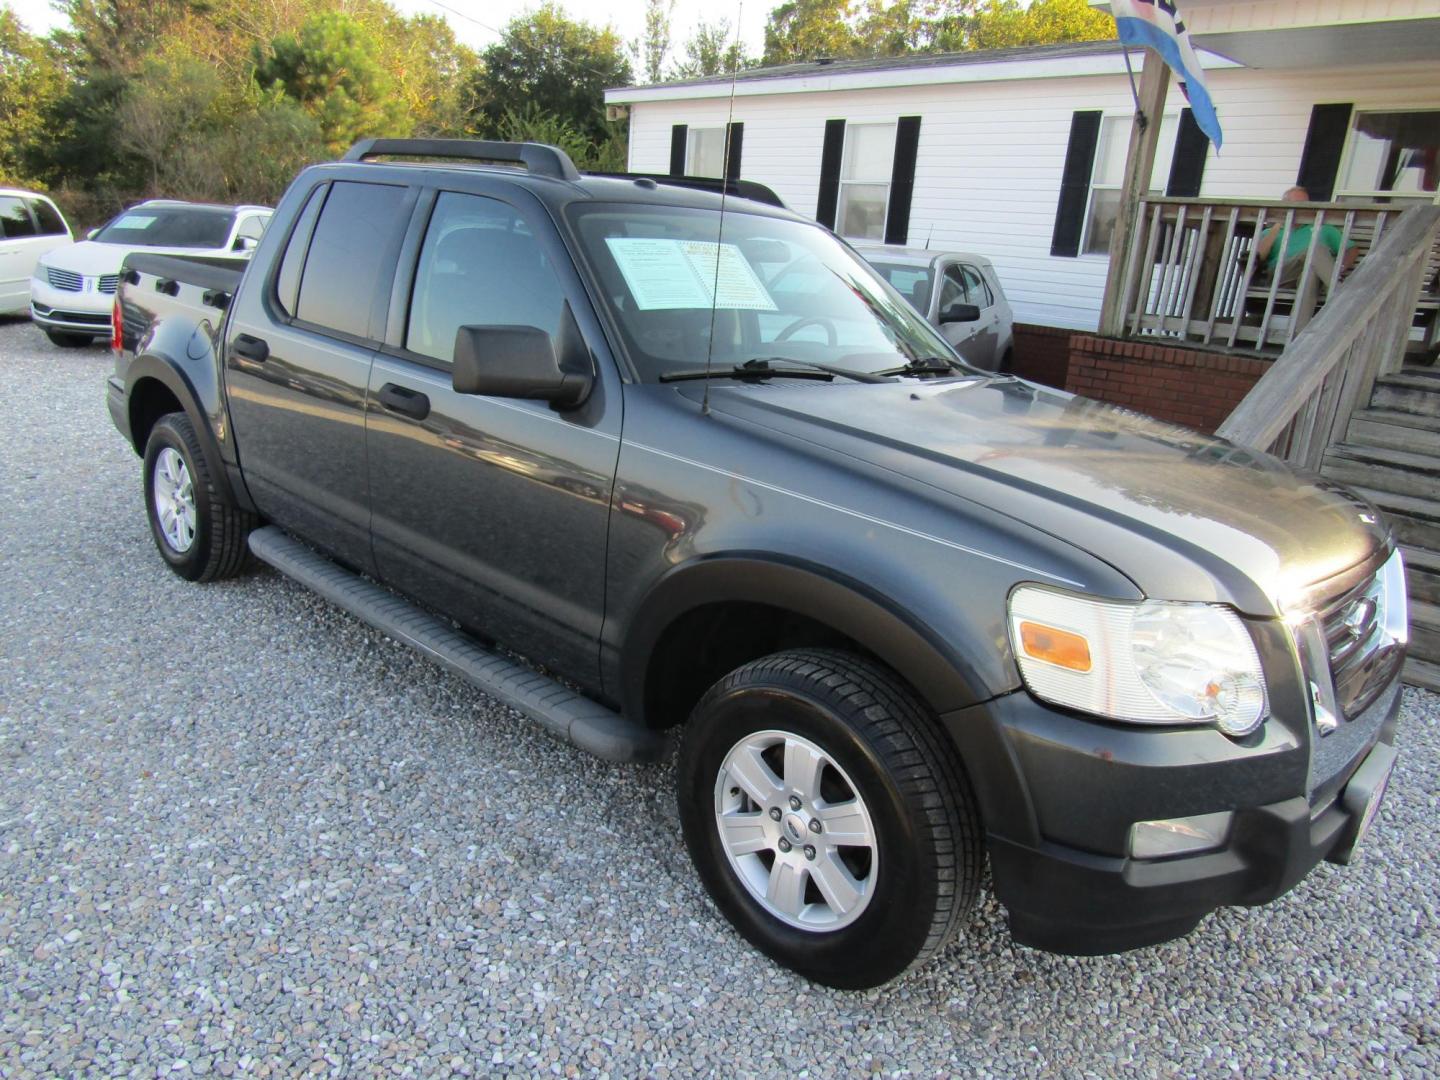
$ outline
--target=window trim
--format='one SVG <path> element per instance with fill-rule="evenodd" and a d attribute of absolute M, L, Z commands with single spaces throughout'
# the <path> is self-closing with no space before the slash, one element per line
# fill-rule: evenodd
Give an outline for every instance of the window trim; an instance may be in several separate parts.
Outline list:
<path fill-rule="evenodd" d="M 1434 193 L 1419 192 L 1415 193 L 1344 188 L 1342 183 L 1352 162 L 1355 149 L 1359 118 L 1363 114 L 1424 113 L 1440 113 L 1440 106 L 1434 105 L 1410 106 L 1401 105 L 1376 108 L 1363 108 L 1357 103 L 1351 109 L 1345 140 L 1336 168 L 1330 201 L 1337 202 L 1347 198 L 1368 201 L 1376 201 L 1388 199 L 1401 199 L 1418 201 L 1426 194 L 1432 194 L 1432 203 L 1440 206 L 1440 184 Z"/>
<path fill-rule="evenodd" d="M 870 241 L 884 243 L 891 211 L 890 198 L 893 185 L 893 141 L 890 165 L 884 170 L 884 180 L 860 180 L 846 179 L 847 153 L 851 146 L 852 135 L 856 128 L 888 126 L 893 129 L 898 140 L 899 117 L 889 120 L 868 119 L 856 121 L 846 120 L 843 141 L 841 146 L 839 170 L 836 183 L 836 197 L 835 210 L 837 235 L 848 241 Z M 848 185 L 877 186 L 883 183 L 885 189 L 883 214 L 879 235 L 875 237 L 850 235 L 839 230 L 844 221 L 845 190 Z"/>

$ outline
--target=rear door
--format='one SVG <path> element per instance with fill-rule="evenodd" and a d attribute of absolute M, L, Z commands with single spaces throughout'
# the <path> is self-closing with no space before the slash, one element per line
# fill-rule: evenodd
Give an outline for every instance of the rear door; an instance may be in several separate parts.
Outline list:
<path fill-rule="evenodd" d="M 413 273 L 413 288 L 403 278 L 396 281 L 388 341 L 371 370 L 367 422 L 375 555 L 381 579 L 454 617 L 463 624 L 591 688 L 598 687 L 598 647 L 603 611 L 608 508 L 619 450 L 621 399 L 618 377 L 571 261 L 541 206 L 522 190 L 496 185 L 484 194 L 438 191 L 421 200 L 429 221 L 408 240 L 401 274 Z M 456 331 L 466 325 L 532 325 L 557 336 L 570 317 L 599 360 L 592 397 L 579 409 L 559 411 L 542 402 L 456 393 L 451 371 Z"/>
<path fill-rule="evenodd" d="M 417 192 L 405 185 L 338 180 L 313 187 L 291 225 L 282 251 L 269 260 L 267 276 L 243 287 L 226 329 L 226 397 L 244 479 L 261 513 L 355 567 L 374 572 L 369 536 L 370 503 L 364 424 L 366 391 L 376 346 L 383 333 L 394 266 Z"/>

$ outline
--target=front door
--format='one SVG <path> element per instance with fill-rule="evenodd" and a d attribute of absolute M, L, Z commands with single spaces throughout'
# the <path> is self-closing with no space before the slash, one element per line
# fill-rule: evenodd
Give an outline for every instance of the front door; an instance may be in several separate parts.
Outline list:
<path fill-rule="evenodd" d="M 942 320 L 946 308 L 953 303 L 973 304 L 980 312 L 979 320 L 966 322 L 942 322 L 940 328 L 943 335 L 964 359 L 982 369 L 993 370 L 997 363 L 998 330 L 996 308 L 978 271 L 966 264 L 952 263 L 942 270 L 937 311 Z"/>
<path fill-rule="evenodd" d="M 227 327 L 226 380 L 231 422 L 246 484 L 262 514 L 357 568 L 373 572 L 369 530 L 370 506 L 364 436 L 365 396 L 378 338 L 383 334 L 389 289 L 395 262 L 415 193 L 404 186 L 340 181 L 314 188 L 290 231 L 273 282 L 248 279 Z"/>
<path fill-rule="evenodd" d="M 590 400 L 578 410 L 556 411 L 545 403 L 456 393 L 450 370 L 456 331 L 465 325 L 533 325 L 558 338 L 564 321 L 589 310 L 568 258 L 538 209 L 521 209 L 499 198 L 439 191 L 416 259 L 407 319 L 392 322 L 389 342 L 371 370 L 367 424 L 375 556 L 380 576 L 399 590 L 442 610 L 473 630 L 589 687 L 598 686 L 598 644 L 603 616 L 605 551 L 609 502 L 619 450 L 620 398 L 612 370 L 604 368 Z M 592 343 L 598 336 L 586 317 L 579 323 Z"/>

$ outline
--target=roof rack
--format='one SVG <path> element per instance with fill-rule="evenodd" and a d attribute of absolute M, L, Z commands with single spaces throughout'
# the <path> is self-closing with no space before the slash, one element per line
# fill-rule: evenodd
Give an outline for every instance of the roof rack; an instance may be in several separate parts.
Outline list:
<path fill-rule="evenodd" d="M 531 173 L 568 181 L 579 180 L 580 174 L 566 153 L 555 146 L 529 142 L 520 143 L 453 139 L 395 139 L 374 138 L 359 140 L 351 146 L 341 160 L 349 162 L 358 162 L 376 156 L 401 156 L 409 158 L 438 157 L 524 165 Z"/>
<path fill-rule="evenodd" d="M 709 191 L 752 200 L 784 209 L 789 209 L 771 188 L 758 182 L 740 179 L 723 180 L 719 178 L 698 176 L 623 172 L 586 172 L 588 176 L 635 180 L 649 180 L 655 183 Z"/>

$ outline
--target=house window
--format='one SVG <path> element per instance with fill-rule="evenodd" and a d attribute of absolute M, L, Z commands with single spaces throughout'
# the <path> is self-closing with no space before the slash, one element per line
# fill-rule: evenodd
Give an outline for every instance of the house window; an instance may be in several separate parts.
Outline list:
<path fill-rule="evenodd" d="M 1133 116 L 1125 114 L 1104 117 L 1101 124 L 1092 173 L 1084 236 L 1081 249 L 1084 254 L 1107 256 L 1118 213 Z M 1167 115 L 1162 118 L 1149 190 L 1155 194 L 1163 194 L 1171 169 L 1179 123 L 1179 115 Z"/>
<path fill-rule="evenodd" d="M 1336 186 L 1336 199 L 1362 201 L 1374 200 L 1430 202 L 1435 199 L 1440 171 L 1440 110 L 1399 112 L 1360 112 L 1355 114 L 1347 159 Z"/>
<path fill-rule="evenodd" d="M 689 136 L 686 174 L 694 176 L 720 178 L 724 172 L 725 142 L 725 127 L 713 128 L 689 128 Z"/>
<path fill-rule="evenodd" d="M 896 123 L 883 124 L 847 124 L 838 199 L 838 232 L 846 238 L 884 240 L 886 216 L 895 159 Z"/>

